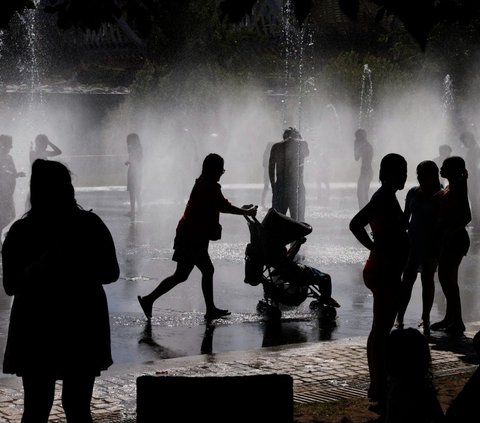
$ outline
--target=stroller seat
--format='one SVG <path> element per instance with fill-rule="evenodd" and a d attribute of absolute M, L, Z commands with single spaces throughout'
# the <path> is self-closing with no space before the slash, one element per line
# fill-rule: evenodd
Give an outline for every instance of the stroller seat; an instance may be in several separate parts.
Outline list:
<path fill-rule="evenodd" d="M 245 258 L 245 283 L 255 286 L 262 284 L 264 291 L 264 298 L 261 302 L 263 308 L 274 309 L 276 314 L 280 315 L 279 308 L 281 304 L 289 306 L 298 306 L 309 297 L 315 300 L 310 304 L 311 308 L 328 309 L 330 315 L 336 316 L 335 308 L 341 306 L 331 296 L 331 276 L 315 268 L 295 262 L 295 257 L 302 244 L 306 242 L 306 235 L 312 232 L 312 227 L 306 223 L 296 221 L 274 210 L 270 209 L 261 223 L 255 218 L 245 217 L 248 223 L 251 237 L 246 249 Z M 287 244 L 291 244 L 287 250 Z"/>

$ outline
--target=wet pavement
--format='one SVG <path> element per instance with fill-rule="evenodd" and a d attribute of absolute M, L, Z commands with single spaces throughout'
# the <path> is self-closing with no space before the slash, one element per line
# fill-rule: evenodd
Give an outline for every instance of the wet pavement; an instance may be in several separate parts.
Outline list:
<path fill-rule="evenodd" d="M 370 329 L 372 299 L 361 278 L 361 270 L 367 253 L 348 231 L 348 223 L 355 212 L 356 201 L 353 185 L 341 184 L 333 187 L 328 203 L 319 204 L 315 198 L 307 198 L 306 221 L 314 227 L 301 251 L 305 263 L 331 274 L 334 297 L 341 305 L 334 323 L 325 323 L 309 309 L 309 299 L 297 307 L 282 309 L 282 320 L 276 323 L 266 320 L 256 313 L 256 306 L 262 295 L 262 288 L 244 284 L 244 252 L 250 236 L 246 222 L 241 216 L 222 215 L 223 239 L 212 243 L 210 249 L 215 268 L 214 284 L 217 307 L 231 309 L 232 315 L 209 326 L 203 320 L 204 308 L 198 271 L 194 270 L 188 281 L 178 286 L 155 303 L 153 320 L 148 326 L 135 297 L 149 293 L 162 278 L 173 272 L 174 264 L 171 259 L 174 230 L 185 205 L 165 200 L 147 200 L 144 215 L 133 222 L 125 215 L 128 210 L 128 197 L 123 188 L 106 191 L 79 190 L 76 197 L 81 205 L 98 213 L 109 227 L 116 243 L 121 270 L 120 280 L 106 287 L 111 317 L 113 353 L 115 364 L 97 381 L 93 406 L 96 421 L 133 421 L 135 414 L 135 378 L 142 374 L 182 374 L 191 375 L 214 374 L 226 375 L 233 374 L 284 372 L 293 375 L 295 402 L 305 402 L 364 395 L 368 378 L 365 352 L 366 336 Z M 460 268 L 463 313 L 468 329 L 466 337 L 453 342 L 440 336 L 431 338 L 435 368 L 437 372 L 456 372 L 476 364 L 470 339 L 476 331 L 480 312 L 478 306 L 478 236 L 471 232 L 471 249 Z M 21 411 L 21 382 L 19 378 L 0 374 L 0 422 L 18 422 Z M 257 203 L 260 196 L 260 186 L 224 186 L 224 193 L 234 204 Z M 4 348 L 11 300 L 0 289 L 0 350 Z M 406 325 L 415 326 L 420 316 L 420 284 L 417 280 L 405 321 Z M 438 288 L 431 319 L 435 321 L 444 315 L 443 293 Z M 51 421 L 62 421 L 61 407 L 56 405 Z M 260 210 L 259 219 L 263 217 L 267 210 Z"/>

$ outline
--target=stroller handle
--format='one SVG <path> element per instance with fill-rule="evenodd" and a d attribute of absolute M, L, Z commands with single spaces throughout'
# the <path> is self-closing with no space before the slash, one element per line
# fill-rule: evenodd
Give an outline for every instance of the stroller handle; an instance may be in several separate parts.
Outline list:
<path fill-rule="evenodd" d="M 256 217 L 245 215 L 243 215 L 247 222 L 252 223 L 260 224 L 260 223 Z"/>

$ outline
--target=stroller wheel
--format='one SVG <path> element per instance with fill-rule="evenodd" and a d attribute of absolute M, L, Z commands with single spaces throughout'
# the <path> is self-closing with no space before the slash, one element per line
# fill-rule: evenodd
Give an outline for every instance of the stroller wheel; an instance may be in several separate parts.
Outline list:
<path fill-rule="evenodd" d="M 333 320 L 336 318 L 337 314 L 336 308 L 332 307 L 333 306 L 320 305 L 318 309 L 319 318 L 325 320 Z"/>
<path fill-rule="evenodd" d="M 280 309 L 267 303 L 265 300 L 260 300 L 257 305 L 257 312 L 262 315 L 269 319 L 280 319 L 282 314 Z"/>

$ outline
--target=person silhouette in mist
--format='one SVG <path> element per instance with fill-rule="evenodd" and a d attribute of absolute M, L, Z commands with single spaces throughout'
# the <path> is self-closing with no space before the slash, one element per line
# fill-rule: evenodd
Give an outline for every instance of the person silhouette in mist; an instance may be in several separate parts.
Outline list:
<path fill-rule="evenodd" d="M 19 177 L 25 177 L 25 172 L 17 172 L 12 156 L 9 154 L 12 147 L 12 136 L 2 134 L 0 137 L 0 248 L 2 244 L 2 238 L 4 229 L 13 221 L 16 216 L 14 198 L 14 193 L 16 186 L 16 179 Z"/>
<path fill-rule="evenodd" d="M 274 143 L 270 151 L 269 164 L 269 177 L 272 189 L 272 207 L 280 213 L 285 214 L 289 211 L 291 217 L 298 221 L 304 221 L 305 211 L 305 188 L 303 178 L 303 173 L 305 160 L 309 155 L 309 150 L 308 143 L 302 139 L 300 132 L 292 127 L 288 127 L 283 134 L 283 141 Z"/>
<path fill-rule="evenodd" d="M 269 169 L 269 162 L 271 149 L 273 145 L 273 142 L 268 142 L 264 150 L 262 163 L 263 169 L 263 188 L 261 196 L 261 206 L 265 208 L 265 202 L 267 194 L 270 188 Z"/>
<path fill-rule="evenodd" d="M 38 159 L 48 160 L 49 157 L 57 156 L 62 154 L 61 149 L 51 142 L 48 137 L 44 134 L 38 134 L 35 138 L 34 142 L 31 146 L 29 156 L 31 166 L 35 160 Z"/>
<path fill-rule="evenodd" d="M 472 218 L 471 222 L 475 230 L 480 230 L 480 147 L 475 138 L 474 134 L 469 131 L 465 131 L 460 136 L 460 140 L 466 149 L 465 156 L 466 168 L 468 172 L 469 182 L 469 197 L 471 208 Z"/>
<path fill-rule="evenodd" d="M 224 160 L 219 154 L 211 153 L 204 158 L 201 175 L 196 180 L 185 209 L 184 213 L 177 226 L 174 242 L 174 250 L 173 259 L 177 264 L 175 272 L 166 278 L 148 295 L 137 297 L 143 311 L 149 320 L 152 316 L 152 308 L 155 301 L 180 283 L 186 281 L 195 266 L 199 269 L 202 275 L 202 290 L 206 307 L 205 320 L 212 320 L 229 315 L 230 311 L 217 308 L 214 302 L 213 289 L 213 280 L 214 268 L 208 252 L 209 240 L 220 240 L 222 227 L 219 222 L 220 213 L 255 216 L 258 208 L 252 205 L 244 206 L 240 208 L 233 205 L 223 196 L 220 185 L 218 182 L 224 173 Z"/>
<path fill-rule="evenodd" d="M 437 247 L 438 261 L 438 278 L 446 300 L 446 313 L 442 320 L 431 325 L 431 331 L 444 330 L 452 334 L 460 334 L 466 329 L 462 319 L 461 302 L 458 281 L 458 270 L 462 260 L 469 250 L 470 240 L 466 228 L 472 217 L 469 203 L 467 182 L 468 174 L 464 159 L 458 156 L 451 156 L 444 161 L 439 174 L 448 180 L 448 186 L 434 195 L 433 199 L 437 215 L 437 226 L 435 243 Z"/>
<path fill-rule="evenodd" d="M 422 313 L 420 326 L 422 326 L 425 334 L 429 332 L 430 320 L 430 314 L 433 304 L 435 289 L 434 277 L 437 267 L 437 261 L 435 241 L 436 219 L 435 209 L 432 198 L 441 188 L 439 177 L 439 170 L 435 162 L 428 160 L 419 163 L 417 167 L 417 177 L 419 184 L 409 190 L 406 197 L 404 213 L 405 218 L 408 223 L 408 232 L 410 243 L 409 257 L 402 276 L 401 292 L 396 324 L 398 328 L 403 328 L 404 316 L 411 297 L 413 286 L 417 278 L 417 274 L 420 272 L 422 287 Z"/>
<path fill-rule="evenodd" d="M 386 360 L 388 383 L 385 423 L 441 423 L 446 421 L 433 381 L 431 366 L 431 354 L 427 339 L 421 332 L 413 328 L 393 330 L 389 335 L 387 341 L 387 362 Z"/>
<path fill-rule="evenodd" d="M 24 394 L 24 407 L 22 423 L 47 423 L 54 399 L 56 380 L 62 380 L 62 404 L 68 423 L 92 423 L 90 407 L 95 378 L 112 364 L 108 305 L 103 285 L 115 282 L 119 276 L 119 270 L 114 243 L 108 228 L 96 214 L 84 210 L 76 203 L 69 169 L 59 162 L 38 159 L 33 163 L 30 184 L 31 209 L 20 219 L 13 223 L 6 236 L 2 252 L 3 264 L 3 284 L 6 294 L 14 297 L 11 311 L 2 372 L 22 376 Z"/>
<path fill-rule="evenodd" d="M 367 132 L 363 129 L 357 129 L 355 133 L 354 148 L 354 157 L 356 161 L 361 161 L 360 172 L 357 184 L 357 195 L 359 210 L 367 204 L 369 197 L 370 184 L 373 178 L 372 160 L 373 158 L 373 148 L 367 138 Z"/>
<path fill-rule="evenodd" d="M 143 169 L 142 165 L 143 157 L 143 151 L 139 136 L 138 134 L 134 133 L 127 134 L 127 140 L 126 140 L 129 159 L 124 164 L 128 166 L 127 177 L 127 190 L 129 194 L 130 206 L 130 210 L 127 215 L 134 219 L 136 212 L 141 213 L 142 209 L 142 173 Z"/>
<path fill-rule="evenodd" d="M 38 134 L 35 138 L 34 143 L 31 143 L 30 148 L 29 155 L 30 167 L 38 159 L 48 160 L 50 157 L 54 157 L 62 154 L 62 150 L 50 141 L 47 135 L 43 134 Z M 26 198 L 25 210 L 28 210 L 30 205 L 30 199 L 28 194 Z"/>
<path fill-rule="evenodd" d="M 407 233 L 407 227 L 402 210 L 396 197 L 396 192 L 404 188 L 407 176 L 407 164 L 403 156 L 395 153 L 389 153 L 382 158 L 380 166 L 380 175 L 381 186 L 373 195 L 369 202 L 352 218 L 349 226 L 352 233 L 361 244 L 370 251 L 369 256 L 363 270 L 363 278 L 366 286 L 373 293 L 373 322 L 367 341 L 367 355 L 370 378 L 370 384 L 368 395 L 371 401 L 378 404 L 372 404 L 371 409 L 381 414 L 385 413 L 386 373 L 386 345 L 388 336 L 394 324 L 397 310 L 397 304 L 401 281 L 401 276 L 407 260 L 409 243 Z M 365 226 L 370 226 L 373 236 L 373 240 L 367 231 Z"/>

